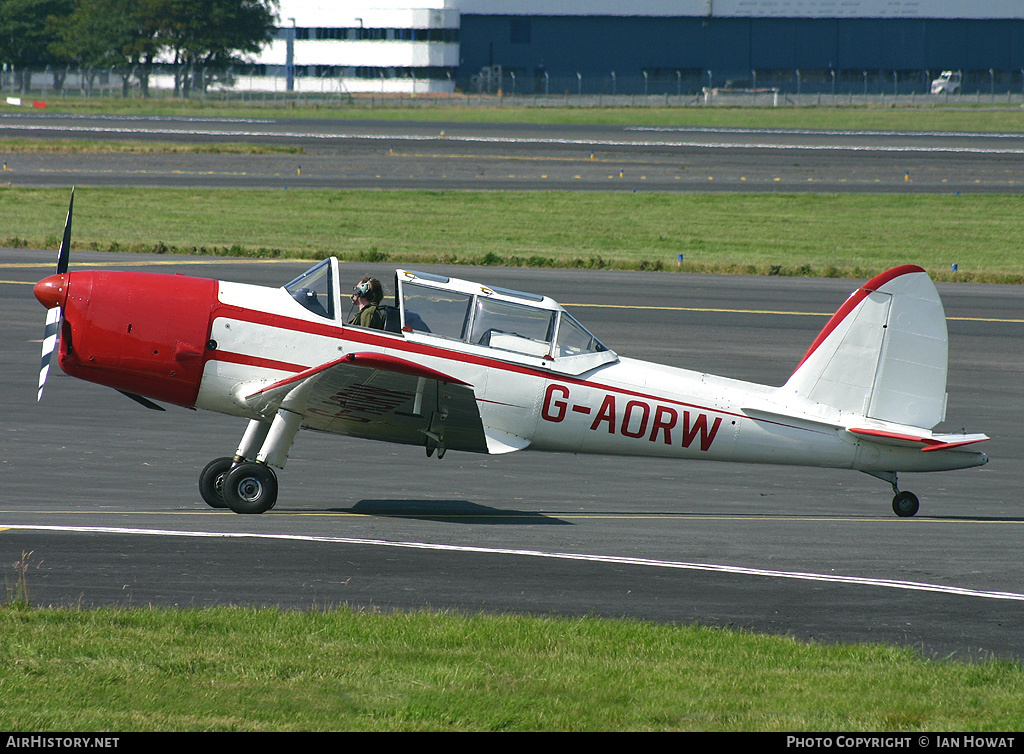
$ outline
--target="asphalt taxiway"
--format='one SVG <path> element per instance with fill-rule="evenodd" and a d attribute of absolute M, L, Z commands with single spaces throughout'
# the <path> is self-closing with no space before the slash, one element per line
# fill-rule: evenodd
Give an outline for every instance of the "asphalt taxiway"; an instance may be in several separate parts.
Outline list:
<path fill-rule="evenodd" d="M 672 128 L 613 126 L 455 123 L 318 119 L 274 119 L 74 116 L 0 111 L 0 137 L 15 138 L 187 143 L 191 145 L 252 144 L 295 151 L 286 153 L 120 152 L 106 154 L 23 152 L 6 155 L 0 180 L 12 186 L 117 186 L 381 189 L 763 192 L 1020 192 L 1024 187 L 1024 134 L 925 133 L 714 128 Z"/>

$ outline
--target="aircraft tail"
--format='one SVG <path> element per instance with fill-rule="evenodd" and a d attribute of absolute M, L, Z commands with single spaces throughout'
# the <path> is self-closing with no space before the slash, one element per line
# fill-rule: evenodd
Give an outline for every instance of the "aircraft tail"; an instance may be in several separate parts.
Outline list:
<path fill-rule="evenodd" d="M 945 414 L 948 352 L 948 340 L 944 310 L 933 282 L 921 267 L 904 265 L 880 274 L 855 291 L 837 311 L 817 337 L 783 388 L 820 405 L 820 409 L 831 409 L 884 422 L 929 429 L 944 419 Z"/>

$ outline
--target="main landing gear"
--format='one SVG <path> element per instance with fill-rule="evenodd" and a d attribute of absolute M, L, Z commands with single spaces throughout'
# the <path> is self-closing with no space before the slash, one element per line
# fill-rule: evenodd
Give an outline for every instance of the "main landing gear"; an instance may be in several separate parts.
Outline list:
<path fill-rule="evenodd" d="M 892 502 L 892 507 L 895 514 L 900 517 L 912 517 L 919 511 L 919 498 L 912 492 L 899 490 L 896 472 L 866 472 L 891 483 L 894 494 Z"/>
<path fill-rule="evenodd" d="M 210 462 L 201 473 L 199 481 L 200 494 L 207 504 L 215 508 L 227 508 L 239 514 L 259 514 L 271 509 L 276 504 L 278 493 L 277 477 L 271 466 L 283 468 L 288 452 L 301 423 L 302 415 L 280 408 L 272 422 L 251 420 L 234 456 L 218 458 Z"/>
<path fill-rule="evenodd" d="M 206 466 L 200 476 L 199 486 L 201 495 L 207 504 L 215 508 L 228 508 L 237 513 L 257 514 L 267 511 L 275 505 L 278 493 L 278 485 L 276 473 L 264 463 L 240 461 L 230 457 L 216 459 Z"/>

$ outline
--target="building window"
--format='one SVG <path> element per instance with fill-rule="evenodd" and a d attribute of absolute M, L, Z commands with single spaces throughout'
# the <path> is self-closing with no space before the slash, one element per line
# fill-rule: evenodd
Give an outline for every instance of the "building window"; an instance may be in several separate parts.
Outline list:
<path fill-rule="evenodd" d="M 325 28 L 294 28 L 295 40 L 387 41 L 410 41 L 447 43 L 451 44 L 459 42 L 459 29 L 455 28 L 405 28 L 397 29 L 375 28 Z M 277 30 L 277 39 L 287 40 L 292 31 L 292 27 L 282 27 Z"/>
<path fill-rule="evenodd" d="M 341 75 L 352 76 L 362 79 L 415 79 L 419 80 L 436 79 L 452 79 L 455 74 L 455 68 L 430 66 L 424 67 L 381 67 L 359 66 L 345 68 Z"/>

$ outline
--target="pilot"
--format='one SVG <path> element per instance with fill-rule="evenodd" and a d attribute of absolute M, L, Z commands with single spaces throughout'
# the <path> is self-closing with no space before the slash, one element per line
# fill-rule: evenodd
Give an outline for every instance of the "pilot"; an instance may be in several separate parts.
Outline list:
<path fill-rule="evenodd" d="M 364 327 L 379 329 L 384 329 L 384 316 L 379 306 L 383 298 L 383 289 L 379 280 L 370 276 L 366 276 L 353 288 L 352 302 L 360 307 L 350 320 L 349 324 Z"/>

